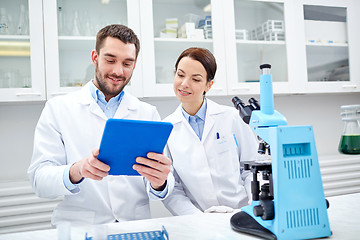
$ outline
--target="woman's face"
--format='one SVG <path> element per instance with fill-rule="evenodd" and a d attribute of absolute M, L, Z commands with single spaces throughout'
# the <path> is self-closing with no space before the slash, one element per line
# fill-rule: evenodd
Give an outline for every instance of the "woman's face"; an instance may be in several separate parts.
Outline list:
<path fill-rule="evenodd" d="M 200 62 L 189 57 L 183 57 L 178 64 L 175 74 L 174 81 L 174 91 L 177 97 L 181 103 L 186 104 L 191 104 L 197 107 L 201 106 L 203 99 L 203 93 L 209 91 L 214 81 L 207 82 L 207 73 L 204 67 Z"/>

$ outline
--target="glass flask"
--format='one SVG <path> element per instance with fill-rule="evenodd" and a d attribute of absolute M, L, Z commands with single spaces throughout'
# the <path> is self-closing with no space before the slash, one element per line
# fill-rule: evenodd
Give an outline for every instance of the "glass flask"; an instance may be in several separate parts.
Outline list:
<path fill-rule="evenodd" d="M 360 105 L 345 105 L 340 107 L 342 111 L 341 114 L 342 120 L 344 123 L 344 129 L 341 138 L 339 146 L 339 151 L 340 153 L 349 154 L 360 154 Z"/>

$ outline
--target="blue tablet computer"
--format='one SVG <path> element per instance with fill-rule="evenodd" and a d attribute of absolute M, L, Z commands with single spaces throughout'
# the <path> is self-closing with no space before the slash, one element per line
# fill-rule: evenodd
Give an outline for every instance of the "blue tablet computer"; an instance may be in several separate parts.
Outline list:
<path fill-rule="evenodd" d="M 131 167 L 136 163 L 136 157 L 146 157 L 148 152 L 162 153 L 166 144 L 173 127 L 171 123 L 166 122 L 133 120 L 123 119 L 108 119 L 106 123 L 100 145 L 98 159 L 110 166 L 109 175 L 141 175 Z"/>

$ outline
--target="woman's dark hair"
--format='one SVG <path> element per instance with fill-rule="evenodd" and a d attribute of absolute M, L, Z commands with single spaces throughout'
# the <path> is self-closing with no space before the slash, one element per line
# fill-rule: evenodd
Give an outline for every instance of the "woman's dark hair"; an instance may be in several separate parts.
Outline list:
<path fill-rule="evenodd" d="M 192 47 L 192 48 L 185 49 L 178 58 L 175 64 L 175 70 L 177 70 L 180 60 L 184 57 L 189 57 L 201 63 L 205 69 L 207 73 L 207 81 L 209 82 L 214 79 L 215 74 L 217 69 L 217 66 L 215 58 L 212 53 L 208 50 L 203 48 Z"/>
<path fill-rule="evenodd" d="M 100 50 L 103 45 L 104 41 L 107 37 L 111 37 L 116 38 L 120 40 L 125 44 L 130 43 L 135 45 L 136 51 L 136 59 L 140 50 L 140 43 L 138 38 L 136 34 L 131 29 L 126 26 L 118 24 L 113 24 L 104 27 L 97 33 L 96 40 L 96 49 L 97 53 L 100 53 Z"/>

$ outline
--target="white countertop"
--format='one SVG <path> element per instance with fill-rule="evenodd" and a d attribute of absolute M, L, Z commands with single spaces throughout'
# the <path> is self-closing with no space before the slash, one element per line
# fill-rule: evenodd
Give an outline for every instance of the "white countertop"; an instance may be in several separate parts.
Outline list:
<path fill-rule="evenodd" d="M 161 230 L 163 224 L 168 232 L 170 240 L 199 239 L 245 239 L 259 239 L 253 236 L 236 232 L 231 229 L 230 222 L 230 218 L 234 213 L 221 214 L 219 213 L 208 213 L 206 214 L 201 214 L 182 216 L 123 222 L 109 224 L 105 225 L 107 230 L 107 234 L 112 234 L 133 232 L 154 231 Z M 360 235 L 360 193 L 326 198 L 330 201 L 330 207 L 328 211 L 330 222 L 330 227 L 333 234 L 329 239 L 337 239 L 342 240 L 349 239 L 359 239 Z M 0 240 L 35 240 L 33 239 L 42 240 L 57 239 L 57 229 L 16 233 L 0 235 Z M 85 240 L 85 231 L 91 231 L 91 226 L 83 226 L 81 227 L 72 227 L 71 232 L 71 240 Z"/>

